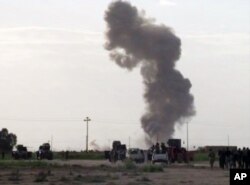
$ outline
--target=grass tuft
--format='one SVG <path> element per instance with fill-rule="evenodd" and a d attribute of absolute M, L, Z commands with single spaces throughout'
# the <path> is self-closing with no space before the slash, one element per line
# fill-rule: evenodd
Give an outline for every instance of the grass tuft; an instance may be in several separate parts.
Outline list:
<path fill-rule="evenodd" d="M 43 172 L 39 172 L 36 176 L 34 182 L 44 182 L 48 181 L 47 178 L 48 174 L 42 171 Z"/>
<path fill-rule="evenodd" d="M 164 170 L 162 166 L 156 165 L 146 165 L 142 167 L 142 171 L 145 172 L 163 172 Z"/>
<path fill-rule="evenodd" d="M 19 170 L 18 169 L 12 172 L 11 173 L 9 178 L 7 179 L 10 181 L 20 181 L 21 180 L 20 175 L 21 177 Z"/>

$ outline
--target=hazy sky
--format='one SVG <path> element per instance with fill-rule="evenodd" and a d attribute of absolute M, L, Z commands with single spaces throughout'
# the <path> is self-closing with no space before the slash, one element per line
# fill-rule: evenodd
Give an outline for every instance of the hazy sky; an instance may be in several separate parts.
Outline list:
<path fill-rule="evenodd" d="M 35 151 L 41 143 L 53 140 L 53 149 L 85 149 L 86 124 L 82 120 L 87 116 L 91 117 L 89 140 L 94 141 L 101 146 L 108 146 L 113 139 L 118 139 L 127 144 L 130 136 L 132 147 L 144 145 L 144 135 L 140 125 L 140 118 L 145 110 L 145 103 L 143 99 L 144 88 L 139 68 L 130 72 L 120 68 L 108 58 L 108 52 L 104 49 L 106 25 L 103 18 L 105 10 L 111 1 L 106 0 L 0 0 L 0 128 L 6 127 L 17 135 L 19 143 L 25 144 Z M 189 139 L 190 147 L 204 145 L 228 145 L 228 136 L 230 145 L 250 146 L 250 20 L 250 1 L 246 0 L 146 0 L 130 0 L 140 10 L 144 10 L 147 17 L 155 18 L 157 24 L 163 24 L 172 27 L 174 31 L 182 40 L 182 55 L 176 66 L 192 83 L 191 91 L 194 96 L 197 114 L 189 122 Z M 186 125 L 177 125 L 175 136 L 183 139 L 186 143 Z"/>

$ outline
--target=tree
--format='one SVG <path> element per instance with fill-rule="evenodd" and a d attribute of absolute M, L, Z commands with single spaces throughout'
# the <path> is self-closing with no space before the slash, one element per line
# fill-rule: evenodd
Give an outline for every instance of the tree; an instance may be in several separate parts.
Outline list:
<path fill-rule="evenodd" d="M 4 157 L 4 153 L 7 152 L 13 151 L 12 150 L 14 146 L 15 146 L 17 142 L 17 138 L 15 134 L 11 133 L 10 134 L 6 128 L 3 128 L 0 132 L 0 150 L 2 153 L 2 157 Z"/>

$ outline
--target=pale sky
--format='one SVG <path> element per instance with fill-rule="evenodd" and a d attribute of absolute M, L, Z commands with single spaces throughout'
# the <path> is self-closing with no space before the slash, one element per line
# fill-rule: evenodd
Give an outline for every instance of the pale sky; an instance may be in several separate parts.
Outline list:
<path fill-rule="evenodd" d="M 111 1 L 105 0 L 0 0 L 0 128 L 6 128 L 17 135 L 19 143 L 29 146 L 32 150 L 36 150 L 40 144 L 53 139 L 53 149 L 58 150 L 85 150 L 86 125 L 82 120 L 87 116 L 91 117 L 89 139 L 102 147 L 110 146 L 112 140 L 120 140 L 127 144 L 130 136 L 131 147 L 144 147 L 144 134 L 140 125 L 140 118 L 143 114 L 146 106 L 143 97 L 144 88 L 140 74 L 139 67 L 131 72 L 119 68 L 108 56 L 108 52 L 104 49 L 106 25 L 103 18 L 106 9 Z M 144 10 L 147 16 L 155 19 L 157 24 L 163 24 L 171 27 L 182 40 L 182 55 L 177 64 L 177 68 L 185 77 L 190 79 L 192 86 L 191 91 L 195 98 L 194 102 L 197 114 L 189 121 L 189 148 L 207 145 L 227 145 L 229 137 L 229 145 L 250 146 L 250 1 L 245 0 L 132 0 L 130 2 L 140 10 Z M 186 144 L 186 125 L 176 125 L 175 137 L 183 139 Z"/>

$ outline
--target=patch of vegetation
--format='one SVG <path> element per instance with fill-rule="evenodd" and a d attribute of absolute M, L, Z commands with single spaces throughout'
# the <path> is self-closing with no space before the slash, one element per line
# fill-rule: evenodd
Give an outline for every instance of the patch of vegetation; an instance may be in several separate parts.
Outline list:
<path fill-rule="evenodd" d="M 150 179 L 144 176 L 140 178 L 136 181 L 148 182 L 151 181 Z"/>
<path fill-rule="evenodd" d="M 146 165 L 142 167 L 142 171 L 145 172 L 163 172 L 164 170 L 162 166 L 156 165 Z"/>
<path fill-rule="evenodd" d="M 136 171 L 132 171 L 134 172 L 128 174 L 127 176 L 130 178 L 134 178 L 141 175 L 141 174 Z"/>
<path fill-rule="evenodd" d="M 0 167 L 3 168 L 15 168 L 28 167 L 34 168 L 35 167 L 39 168 L 44 167 L 48 167 L 50 164 L 47 163 L 42 161 L 19 161 L 7 160 L 3 160 L 5 161 L 0 161 Z"/>
<path fill-rule="evenodd" d="M 119 185 L 113 182 L 109 182 L 105 185 Z"/>
<path fill-rule="evenodd" d="M 127 185 L 138 185 L 138 182 L 128 182 Z"/>
<path fill-rule="evenodd" d="M 60 179 L 60 181 L 65 182 L 69 182 L 70 180 L 70 179 L 64 176 L 63 175 Z"/>
<path fill-rule="evenodd" d="M 70 169 L 69 174 L 71 176 L 73 176 L 74 175 L 72 169 Z"/>
<path fill-rule="evenodd" d="M 107 170 L 113 167 L 103 164 L 102 164 L 98 166 L 100 167 L 98 168 L 101 168 L 103 170 Z"/>
<path fill-rule="evenodd" d="M 194 155 L 194 161 L 208 161 L 209 160 L 208 153 L 206 152 L 196 152 Z"/>
<path fill-rule="evenodd" d="M 48 181 L 47 178 L 48 174 L 42 171 L 43 172 L 39 172 L 36 176 L 34 182 L 47 182 Z"/>
<path fill-rule="evenodd" d="M 53 176 L 53 174 L 51 170 L 52 169 L 48 169 L 47 174 L 49 176 Z"/>
<path fill-rule="evenodd" d="M 107 176 L 99 175 L 93 175 L 95 176 L 88 175 L 86 176 L 78 175 L 73 179 L 76 181 L 78 181 L 88 183 L 103 183 L 107 180 Z"/>
<path fill-rule="evenodd" d="M 108 178 L 113 180 L 117 180 L 120 179 L 120 176 L 116 174 L 111 173 L 113 174 L 109 173 L 105 176 Z"/>
<path fill-rule="evenodd" d="M 125 169 L 128 170 L 136 170 L 137 168 L 136 164 L 132 161 L 130 160 L 125 160 L 124 165 Z"/>
<path fill-rule="evenodd" d="M 20 181 L 21 180 L 20 175 L 21 177 L 20 172 L 18 169 L 12 172 L 11 173 L 9 178 L 7 179 L 10 181 Z"/>
<path fill-rule="evenodd" d="M 136 181 L 138 182 L 130 182 L 126 185 L 153 185 L 151 183 L 145 182 L 140 182 Z"/>
<path fill-rule="evenodd" d="M 80 152 L 74 151 L 69 151 L 68 154 L 67 159 L 75 159 L 92 160 L 101 160 L 105 159 L 104 152 L 94 151 L 90 151 L 88 152 L 84 151 Z M 55 159 L 66 159 L 66 152 L 62 151 L 58 152 L 53 152 L 53 155 Z"/>

